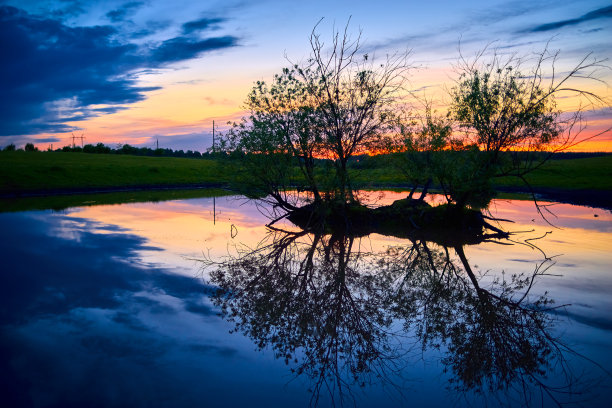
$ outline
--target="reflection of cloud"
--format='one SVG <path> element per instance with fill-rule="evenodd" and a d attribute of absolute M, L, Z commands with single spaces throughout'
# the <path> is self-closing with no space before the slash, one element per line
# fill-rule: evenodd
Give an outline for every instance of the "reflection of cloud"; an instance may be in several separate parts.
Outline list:
<path fill-rule="evenodd" d="M 141 320 L 131 314 L 126 312 L 120 311 L 115 314 L 112 318 L 112 321 L 118 324 L 124 325 L 125 326 L 132 330 L 144 331 L 148 331 L 148 328 L 143 324 Z"/>
<path fill-rule="evenodd" d="M 152 344 L 148 339 L 139 339 L 134 336 L 129 343 L 123 339 L 112 336 L 96 335 L 94 336 L 86 336 L 81 339 L 80 343 L 86 349 L 88 353 L 102 355 L 106 358 L 121 358 L 138 356 L 139 358 L 148 357 L 141 361 L 151 361 L 150 358 L 164 354 L 164 348 L 159 345 Z"/>
<path fill-rule="evenodd" d="M 196 278 L 172 274 L 159 268 L 145 266 L 139 260 L 139 252 L 153 249 L 146 240 L 119 227 L 68 216 L 36 213 L 0 215 L 0 251 L 3 261 L 0 286 L 0 406 L 35 406 L 34 402 L 43 399 L 53 406 L 90 406 L 93 399 L 101 406 L 150 406 L 158 404 L 160 396 L 173 399 L 173 406 L 197 406 L 225 381 L 224 369 L 219 370 L 223 379 L 218 379 L 207 373 L 209 363 L 233 357 L 239 352 L 230 345 L 209 344 L 203 323 L 217 320 L 204 301 L 208 288 Z M 211 386 L 200 387 L 204 374 Z M 58 234 L 61 227 L 74 232 Z"/>
<path fill-rule="evenodd" d="M 555 313 L 565 317 L 567 317 L 579 323 L 595 328 L 608 331 L 612 331 L 612 321 L 609 317 L 599 316 L 589 316 L 585 315 L 575 312 L 573 312 L 568 309 L 564 309 L 560 311 L 551 311 L 551 313 Z"/>
<path fill-rule="evenodd" d="M 170 305 L 166 304 L 157 299 L 140 295 L 136 295 L 131 298 L 131 302 L 138 305 L 141 307 L 146 308 L 147 311 L 152 314 L 164 314 L 175 315 L 177 311 L 175 308 Z"/>
<path fill-rule="evenodd" d="M 570 26 L 580 24 L 585 22 L 602 18 L 612 18 L 612 6 L 608 6 L 590 12 L 585 14 L 580 17 L 572 19 L 568 19 L 539 25 L 522 31 L 523 32 L 542 32 L 555 30 L 566 26 Z"/>
<path fill-rule="evenodd" d="M 161 270 L 152 271 L 141 268 L 137 262 L 129 261 L 135 257 L 140 250 L 159 250 L 145 244 L 145 239 L 126 233 L 112 233 L 113 227 L 66 217 L 62 229 L 74 229 L 72 233 L 58 233 L 57 225 L 47 224 L 42 231 L 39 222 L 28 217 L 15 217 L 0 218 L 4 231 L 16 231 L 11 240 L 4 245 L 3 251 L 11 255 L 4 258 L 4 267 L 19 274 L 19 280 L 14 280 L 5 274 L 0 275 L 0 293 L 5 311 L 0 317 L 0 322 L 27 320 L 50 313 L 61 313 L 77 308 L 115 309 L 125 302 L 149 308 L 155 306 L 161 311 L 163 304 L 151 298 L 135 294 L 149 287 L 161 288 L 165 294 L 181 300 L 185 309 L 192 309 L 197 314 L 213 315 L 212 311 L 201 302 L 208 288 L 195 278 L 167 273 Z M 113 318 L 114 322 L 143 329 L 133 317 L 118 312 Z M 167 307 L 162 309 L 166 313 L 177 312 L 173 308 Z M 29 255 L 33 250 L 37 256 Z M 36 243 L 36 248 L 32 248 L 32 243 Z"/>
<path fill-rule="evenodd" d="M 231 348 L 219 346 L 204 344 L 193 344 L 189 346 L 189 350 L 205 354 L 216 354 L 224 356 L 229 357 L 236 355 L 236 350 Z"/>
<path fill-rule="evenodd" d="M 185 303 L 185 309 L 190 312 L 195 314 L 199 314 L 203 316 L 211 316 L 216 314 L 216 312 L 211 306 L 197 301 L 190 300 Z"/>

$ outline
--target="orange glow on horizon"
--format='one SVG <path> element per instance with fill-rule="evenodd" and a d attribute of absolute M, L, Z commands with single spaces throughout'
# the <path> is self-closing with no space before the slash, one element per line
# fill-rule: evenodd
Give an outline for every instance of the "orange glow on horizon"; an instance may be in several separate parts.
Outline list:
<path fill-rule="evenodd" d="M 251 78 L 246 76 L 233 79 L 222 75 L 217 81 L 203 81 L 195 84 L 176 82 L 168 84 L 155 83 L 154 78 L 143 82 L 142 86 L 163 86 L 163 90 L 150 92 L 145 100 L 131 105 L 125 110 L 97 117 L 81 122 L 70 122 L 69 125 L 82 128 L 77 134 L 84 133 L 86 144 L 95 144 L 100 142 L 113 147 L 118 144 L 142 145 L 155 143 L 155 136 L 166 136 L 181 135 L 193 133 L 211 133 L 213 119 L 218 128 L 224 128 L 227 122 L 237 122 L 249 113 L 242 110 L 243 102 L 253 85 Z M 432 107 L 437 115 L 444 115 L 449 102 L 448 87 L 452 87 L 456 72 L 449 66 L 433 66 L 413 70 L 409 85 L 410 97 L 405 100 L 407 116 L 412 110 L 417 119 L 428 103 Z M 572 152 L 612 152 L 612 134 L 608 132 L 593 139 L 578 143 L 566 150 Z M 579 135 L 579 139 L 584 140 L 612 127 L 612 112 L 589 119 L 587 128 Z M 60 138 L 61 142 L 55 142 L 54 148 L 71 145 L 72 137 L 70 133 L 37 135 L 39 139 Z M 573 97 L 558 98 L 559 108 L 565 111 L 571 111 L 577 108 L 577 99 Z M 605 96 L 610 92 L 599 84 L 587 89 Z M 47 142 L 36 145 L 41 150 L 47 149 Z M 364 154 L 375 155 L 385 152 L 381 151 L 369 151 Z M 203 151 L 200 145 L 191 149 Z"/>

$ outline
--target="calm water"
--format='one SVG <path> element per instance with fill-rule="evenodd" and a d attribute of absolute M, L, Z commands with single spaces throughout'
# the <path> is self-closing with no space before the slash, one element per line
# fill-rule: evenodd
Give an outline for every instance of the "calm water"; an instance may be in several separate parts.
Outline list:
<path fill-rule="evenodd" d="M 503 228 L 516 232 L 511 242 L 489 242 L 460 248 L 374 234 L 364 237 L 303 234 L 287 223 L 278 225 L 282 232 L 265 229 L 266 218 L 255 205 L 234 196 L 153 203 L 92 206 L 58 212 L 44 211 L 0 214 L 0 251 L 3 262 L 0 277 L 0 405 L 20 407 L 145 406 L 187 407 L 348 405 L 387 406 L 556 406 L 556 402 L 606 408 L 612 397 L 612 254 L 612 215 L 604 210 L 559 204 L 552 206 L 551 226 L 538 217 L 530 202 L 497 201 L 490 212 L 515 223 L 502 223 Z M 395 193 L 370 193 L 368 200 L 384 203 L 402 196 Z"/>

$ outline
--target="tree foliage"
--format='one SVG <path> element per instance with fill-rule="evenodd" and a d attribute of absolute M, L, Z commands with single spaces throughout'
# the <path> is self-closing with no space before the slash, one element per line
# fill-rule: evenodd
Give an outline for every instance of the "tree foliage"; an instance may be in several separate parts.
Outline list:
<path fill-rule="evenodd" d="M 459 75 L 450 92 L 451 102 L 446 125 L 454 127 L 455 136 L 450 142 L 459 139 L 462 143 L 451 143 L 443 148 L 450 152 L 439 156 L 439 160 L 426 164 L 449 200 L 461 207 L 485 208 L 495 194 L 494 179 L 501 177 L 518 177 L 531 189 L 525 176 L 542 165 L 555 153 L 560 152 L 574 145 L 585 128 L 584 112 L 589 109 L 608 105 L 606 100 L 580 86 L 579 80 L 599 81 L 597 71 L 603 67 L 602 61 L 591 58 L 589 54 L 571 69 L 559 75 L 556 65 L 559 55 L 546 49 L 530 58 L 515 55 L 503 56 L 494 51 L 487 61 L 484 49 L 472 62 L 461 57 L 457 68 Z M 565 112 L 558 107 L 559 96 L 576 98 L 579 105 L 574 112 Z M 443 129 L 428 126 L 422 128 L 433 131 L 441 141 L 446 134 Z M 436 151 L 436 137 L 431 137 L 427 151 Z M 410 139 L 405 148 L 409 152 L 414 150 L 414 142 Z"/>
<path fill-rule="evenodd" d="M 234 126 L 226 135 L 226 146 L 234 151 L 239 150 L 249 157 L 248 172 L 261 179 L 269 174 L 262 169 L 261 164 L 290 165 L 297 162 L 300 176 L 290 180 L 297 188 L 309 191 L 314 202 L 333 201 L 348 205 L 355 202 L 348 166 L 349 158 L 375 148 L 382 135 L 399 130 L 397 109 L 406 74 L 410 67 L 405 54 L 389 56 L 381 63 L 361 52 L 360 35 L 353 41 L 345 28 L 343 33 L 336 32 L 328 48 L 314 29 L 310 36 L 311 54 L 305 62 L 293 64 L 274 77 L 270 84 L 262 81 L 256 83 L 245 104 L 250 116 Z M 268 194 L 275 191 L 286 179 L 270 184 L 268 179 L 262 192 Z M 320 169 L 318 159 L 328 159 L 327 165 Z"/>
<path fill-rule="evenodd" d="M 423 200 L 434 179 L 438 182 L 443 171 L 441 167 L 444 163 L 443 156 L 446 150 L 456 147 L 457 141 L 452 138 L 453 132 L 451 121 L 433 111 L 430 103 L 426 103 L 424 117 L 407 125 L 402 126 L 400 145 L 390 149 L 401 152 L 395 163 L 397 168 L 410 183 L 412 188 L 408 198 L 412 197 L 417 188 L 423 188 L 419 200 Z"/>
<path fill-rule="evenodd" d="M 289 211 L 304 203 L 304 197 L 289 196 L 286 191 L 308 192 L 305 199 L 316 204 L 331 203 L 336 207 L 358 204 L 349 163 L 357 155 L 394 151 L 395 166 L 411 185 L 410 199 L 418 188 L 423 189 L 419 200 L 423 200 L 432 185 L 441 188 L 448 201 L 459 207 L 486 208 L 495 194 L 495 179 L 502 177 L 518 177 L 530 189 L 526 176 L 555 154 L 574 145 L 585 127 L 583 112 L 594 107 L 608 106 L 607 101 L 584 88 L 584 81 L 599 81 L 598 70 L 603 67 L 602 62 L 588 55 L 572 68 L 558 74 L 558 54 L 546 49 L 530 57 L 509 56 L 485 49 L 472 60 L 460 57 L 457 67 L 458 77 L 449 92 L 450 100 L 446 117 L 437 113 L 430 102 L 425 103 L 423 113 L 406 108 L 409 92 L 404 88 L 410 68 L 406 53 L 387 56 L 381 63 L 362 52 L 361 35 L 353 41 L 347 31 L 333 33 L 331 44 L 325 45 L 316 27 L 310 35 L 310 55 L 305 61 L 291 64 L 269 82 L 257 81 L 244 104 L 250 115 L 229 129 L 222 141 L 224 149 L 238 155 L 252 195 L 270 197 L 273 205 Z M 572 112 L 565 112 L 557 105 L 560 96 L 574 98 L 580 105 Z"/>

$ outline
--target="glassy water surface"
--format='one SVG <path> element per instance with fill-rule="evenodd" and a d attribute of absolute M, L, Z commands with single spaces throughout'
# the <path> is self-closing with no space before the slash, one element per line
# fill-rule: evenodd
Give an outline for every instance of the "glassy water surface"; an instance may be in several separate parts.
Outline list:
<path fill-rule="evenodd" d="M 413 236 L 395 237 L 376 234 L 360 237 L 304 232 L 285 222 L 274 231 L 265 227 L 267 220 L 255 204 L 231 197 L 73 208 L 62 212 L 42 211 L 0 214 L 0 235 L 3 264 L 0 279 L 0 399 L 1 406 L 169 406 L 431 406 L 607 406 L 612 397 L 612 274 L 611 270 L 612 215 L 606 210 L 560 204 L 552 206 L 551 226 L 538 216 L 530 201 L 496 201 L 491 210 L 492 216 L 515 221 L 501 223 L 504 229 L 516 232 L 509 240 L 466 245 L 424 241 Z M 402 193 L 370 193 L 369 199 L 383 203 L 402 197 Z"/>

